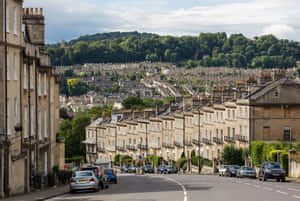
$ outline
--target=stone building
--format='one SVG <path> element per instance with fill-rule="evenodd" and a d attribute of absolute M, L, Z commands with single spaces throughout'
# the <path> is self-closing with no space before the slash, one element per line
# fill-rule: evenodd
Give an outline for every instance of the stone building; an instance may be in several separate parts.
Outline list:
<path fill-rule="evenodd" d="M 64 147 L 63 143 L 57 143 L 56 135 L 59 128 L 58 122 L 59 116 L 59 87 L 48 55 L 45 51 L 45 23 L 42 9 L 22 9 L 23 0 L 8 0 L 0 2 L 0 58 L 0 156 L 0 197 L 28 192 L 33 188 L 30 179 L 33 174 L 41 174 L 44 179 L 53 166 L 57 165 L 62 167 L 64 163 Z"/>
<path fill-rule="evenodd" d="M 188 159 L 191 157 L 191 152 L 194 150 L 196 154 L 212 161 L 218 162 L 222 162 L 222 153 L 224 146 L 232 144 L 237 148 L 248 148 L 251 141 L 263 140 L 267 142 L 278 141 L 285 141 L 294 143 L 300 132 L 300 82 L 297 80 L 289 80 L 285 78 L 255 88 L 241 99 L 233 98 L 224 102 L 207 105 L 203 105 L 197 109 L 186 111 L 171 111 L 155 117 L 148 117 L 143 120 L 139 119 L 132 119 L 129 121 L 122 119 L 116 124 L 127 129 L 115 136 L 118 143 L 123 141 L 121 148 L 116 153 L 123 155 L 125 154 L 132 156 L 133 160 L 139 160 L 150 154 L 163 157 L 165 163 L 171 164 L 172 161 L 178 161 L 183 151 Z M 107 159 L 114 158 L 109 157 L 112 153 L 105 151 Z M 131 132 L 131 126 L 135 124 L 136 130 Z M 105 126 L 107 130 L 110 126 Z M 88 127 L 87 130 L 92 128 Z"/>

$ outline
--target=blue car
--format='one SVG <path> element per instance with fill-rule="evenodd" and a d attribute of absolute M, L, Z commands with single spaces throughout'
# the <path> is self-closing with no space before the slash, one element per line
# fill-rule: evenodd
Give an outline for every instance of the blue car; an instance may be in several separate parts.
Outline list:
<path fill-rule="evenodd" d="M 117 176 L 113 169 L 109 168 L 105 169 L 104 170 L 104 174 L 107 179 L 108 182 L 112 182 L 116 184 L 117 184 Z"/>
<path fill-rule="evenodd" d="M 159 166 L 157 169 L 157 173 L 159 174 L 163 174 L 165 172 L 166 168 L 166 166 Z"/>

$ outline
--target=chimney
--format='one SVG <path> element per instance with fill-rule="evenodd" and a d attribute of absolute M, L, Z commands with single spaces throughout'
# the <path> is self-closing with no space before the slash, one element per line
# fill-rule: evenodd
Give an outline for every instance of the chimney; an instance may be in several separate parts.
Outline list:
<path fill-rule="evenodd" d="M 36 8 L 26 8 L 24 9 L 23 22 L 24 26 L 25 24 L 26 30 L 26 31 L 29 42 L 35 45 L 43 47 L 45 46 L 45 25 L 43 13 L 43 9 L 41 7 L 40 9 Z"/>

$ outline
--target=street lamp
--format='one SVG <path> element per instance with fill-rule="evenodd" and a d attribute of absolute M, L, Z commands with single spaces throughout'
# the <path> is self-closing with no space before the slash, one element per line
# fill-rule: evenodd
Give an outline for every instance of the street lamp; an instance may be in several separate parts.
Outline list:
<path fill-rule="evenodd" d="M 200 157 L 200 139 L 201 135 L 200 128 L 200 107 L 198 110 L 198 116 L 199 114 L 198 119 L 198 173 L 199 175 L 201 171 L 201 167 L 200 162 L 201 162 Z"/>

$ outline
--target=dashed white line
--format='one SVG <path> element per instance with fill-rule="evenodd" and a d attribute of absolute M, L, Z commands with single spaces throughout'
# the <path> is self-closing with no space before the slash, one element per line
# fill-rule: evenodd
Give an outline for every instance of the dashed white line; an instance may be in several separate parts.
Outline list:
<path fill-rule="evenodd" d="M 289 188 L 288 189 L 288 190 L 293 191 L 295 191 L 300 192 L 300 190 L 299 189 Z"/>
<path fill-rule="evenodd" d="M 295 198 L 300 199 L 300 196 L 294 195 L 292 196 Z"/>
<path fill-rule="evenodd" d="M 284 191 L 277 190 L 276 192 L 281 194 L 288 195 L 288 193 L 286 192 L 282 192 Z"/>

